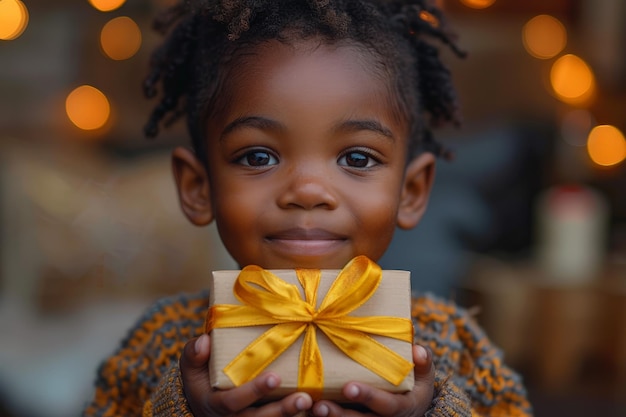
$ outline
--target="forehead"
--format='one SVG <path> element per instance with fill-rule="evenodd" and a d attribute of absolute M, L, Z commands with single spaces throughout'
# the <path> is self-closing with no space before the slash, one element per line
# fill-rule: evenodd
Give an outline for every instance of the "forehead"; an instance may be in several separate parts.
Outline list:
<path fill-rule="evenodd" d="M 329 94 L 338 97 L 362 93 L 364 99 L 375 100 L 386 105 L 378 107 L 387 111 L 390 118 L 403 119 L 397 112 L 397 103 L 393 94 L 386 68 L 377 54 L 361 45 L 346 41 L 337 42 L 330 44 L 317 39 L 286 42 L 271 40 L 254 45 L 248 45 L 235 51 L 224 71 L 218 101 L 223 101 L 216 112 L 223 113 L 236 102 L 259 99 L 264 100 L 269 97 L 254 97 L 261 92 L 266 93 L 287 92 L 311 98 L 322 95 L 327 99 Z"/>
<path fill-rule="evenodd" d="M 234 68 L 239 68 L 238 73 L 242 70 L 263 71 L 305 71 L 313 64 L 317 63 L 329 67 L 329 71 L 344 74 L 349 73 L 353 76 L 372 78 L 376 78 L 379 83 L 387 83 L 382 62 L 374 52 L 359 44 L 345 40 L 329 43 L 317 38 L 306 40 L 282 41 L 273 39 L 254 45 L 245 46 L 234 54 Z"/>

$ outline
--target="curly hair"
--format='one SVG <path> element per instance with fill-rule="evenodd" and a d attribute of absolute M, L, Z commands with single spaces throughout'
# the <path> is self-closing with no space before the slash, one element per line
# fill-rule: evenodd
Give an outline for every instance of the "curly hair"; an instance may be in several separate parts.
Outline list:
<path fill-rule="evenodd" d="M 144 95 L 153 99 L 161 89 L 161 99 L 152 112 L 144 129 L 146 136 L 153 137 L 158 134 L 160 124 L 168 125 L 185 115 L 193 147 L 197 155 L 206 155 L 206 140 L 203 124 L 219 105 L 220 88 L 224 81 L 224 74 L 231 64 L 236 65 L 236 51 L 272 39 L 288 42 L 317 37 L 330 44 L 346 40 L 371 52 L 387 77 L 401 114 L 410 126 L 409 156 L 424 150 L 448 157 L 450 153 L 433 138 L 432 128 L 447 122 L 459 123 L 458 105 L 449 70 L 441 60 L 436 42 L 446 44 L 458 57 L 466 55 L 456 45 L 455 38 L 448 29 L 442 12 L 428 0 L 183 0 L 154 19 L 154 29 L 167 36 L 165 42 L 153 52 L 149 73 L 144 83 Z"/>

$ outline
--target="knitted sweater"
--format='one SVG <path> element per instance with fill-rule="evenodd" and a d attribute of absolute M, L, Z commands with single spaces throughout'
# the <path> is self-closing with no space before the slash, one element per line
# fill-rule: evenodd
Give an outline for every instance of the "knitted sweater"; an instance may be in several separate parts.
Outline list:
<path fill-rule="evenodd" d="M 161 300 L 149 309 L 130 332 L 117 351 L 99 367 L 94 398 L 84 411 L 84 416 L 165 416 L 188 417 L 192 416 L 183 393 L 178 360 L 186 342 L 204 332 L 205 318 L 208 307 L 208 294 L 204 292 L 196 295 L 181 295 Z M 435 394 L 427 416 L 531 416 L 532 412 L 520 377 L 503 364 L 503 354 L 489 340 L 466 311 L 450 303 L 425 295 L 414 300 L 412 311 L 416 342 L 432 349 L 436 370 Z"/>

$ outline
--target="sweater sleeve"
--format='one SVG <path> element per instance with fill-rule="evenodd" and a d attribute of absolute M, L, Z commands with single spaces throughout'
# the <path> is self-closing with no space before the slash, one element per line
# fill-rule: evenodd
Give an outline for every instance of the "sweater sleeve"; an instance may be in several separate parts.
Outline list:
<path fill-rule="evenodd" d="M 173 363 L 160 380 L 159 385 L 148 400 L 144 403 L 143 410 L 143 417 L 193 417 L 184 394 L 180 374 L 180 370 L 177 363 Z"/>
<path fill-rule="evenodd" d="M 495 347 L 467 311 L 452 304 L 429 297 L 422 297 L 414 301 L 413 312 L 415 331 L 415 341 L 432 349 L 436 370 L 435 396 L 427 416 L 494 416 L 525 417 L 533 415 L 521 377 L 505 364 L 502 351 Z"/>
<path fill-rule="evenodd" d="M 180 296 L 161 300 L 148 310 L 131 331 L 116 352 L 100 365 L 95 386 L 95 395 L 83 412 L 84 417 L 116 416 L 120 417 L 159 416 L 191 416 L 182 388 L 178 363 L 180 354 L 186 342 L 204 332 L 204 319 L 208 302 L 205 294 L 193 296 Z"/>
<path fill-rule="evenodd" d="M 459 387 L 452 383 L 446 375 L 437 371 L 435 375 L 435 391 L 433 400 L 429 409 L 425 416 L 428 417 L 446 417 L 450 416 L 459 417 L 471 417 L 473 414 L 471 402 L 469 396 Z"/>

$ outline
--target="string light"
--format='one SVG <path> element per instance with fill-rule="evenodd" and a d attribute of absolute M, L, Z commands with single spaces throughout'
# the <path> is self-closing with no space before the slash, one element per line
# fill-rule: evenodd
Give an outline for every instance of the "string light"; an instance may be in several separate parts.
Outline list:
<path fill-rule="evenodd" d="M 557 19 L 548 15 L 538 15 L 531 19 L 524 25 L 523 32 L 523 44 L 528 53 L 537 58 L 542 59 L 547 59 L 552 58 L 559 54 L 565 47 L 567 43 L 567 33 L 563 24 Z"/>
<path fill-rule="evenodd" d="M 613 125 L 599 125 L 591 130 L 587 143 L 587 148 L 589 155 L 593 162 L 601 166 L 607 167 L 619 164 L 626 159 L 626 139 L 621 131 Z"/>
<path fill-rule="evenodd" d="M 123 60 L 128 59 L 135 55 L 141 46 L 142 40 L 141 31 L 136 23 L 129 17 L 122 16 L 110 20 L 102 29 L 100 38 L 101 48 L 105 55 L 114 60 Z"/>
<path fill-rule="evenodd" d="M 585 61 L 577 56 L 572 54 L 568 54 L 561 57 L 553 64 L 550 75 L 550 79 L 552 87 L 557 97 L 562 101 L 569 104 L 579 105 L 588 103 L 593 96 L 595 91 L 595 78 L 593 73 Z"/>
<path fill-rule="evenodd" d="M 496 0 L 461 0 L 461 4 L 462 3 L 468 7 L 478 9 L 483 9 L 488 7 L 494 4 Z"/>
<path fill-rule="evenodd" d="M 436 28 L 437 27 L 439 27 L 440 23 L 438 19 L 433 14 L 428 12 L 424 10 L 422 10 L 419 15 L 420 19 L 428 23 L 432 26 Z"/>
<path fill-rule="evenodd" d="M 13 40 L 19 37 L 24 31 L 28 25 L 29 17 L 28 9 L 22 1 L 16 0 L 0 0 L 0 40 Z"/>
<path fill-rule="evenodd" d="M 66 100 L 66 111 L 69 118 L 77 127 L 83 130 L 95 130 L 104 126 L 108 121 L 110 114 L 110 105 L 108 100 L 104 94 L 99 90 L 89 85 L 84 85 L 77 88 L 70 93 Z"/>
<path fill-rule="evenodd" d="M 119 8 L 124 4 L 126 0 L 89 0 L 89 3 L 95 8 L 100 11 L 107 12 L 112 11 Z"/>

